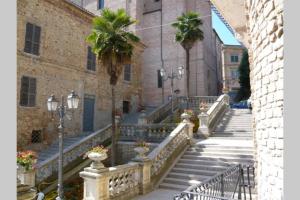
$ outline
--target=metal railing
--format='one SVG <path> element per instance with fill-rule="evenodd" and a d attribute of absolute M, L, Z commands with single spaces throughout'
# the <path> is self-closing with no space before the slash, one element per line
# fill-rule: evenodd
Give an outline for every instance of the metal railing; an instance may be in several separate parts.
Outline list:
<path fill-rule="evenodd" d="M 238 199 L 239 200 L 244 199 L 244 200 L 248 199 L 252 200 L 252 189 L 255 187 L 254 182 L 254 167 L 249 165 L 247 166 L 243 166 L 240 164 L 233 166 L 228 169 L 224 172 L 218 174 L 209 180 L 205 181 L 200 184 L 191 186 L 184 191 L 180 194 L 175 196 L 172 200 L 234 200 Z M 253 173 L 251 182 L 250 170 Z M 245 191 L 247 187 L 248 191 Z"/>

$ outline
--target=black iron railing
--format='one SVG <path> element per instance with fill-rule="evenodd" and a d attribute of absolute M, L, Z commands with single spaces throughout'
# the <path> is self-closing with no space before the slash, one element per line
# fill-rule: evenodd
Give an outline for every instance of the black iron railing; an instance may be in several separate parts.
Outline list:
<path fill-rule="evenodd" d="M 239 164 L 234 166 L 206 181 L 198 185 L 191 186 L 184 191 L 180 194 L 175 196 L 173 200 L 235 200 L 237 199 L 252 200 L 252 190 L 254 187 L 254 167 L 249 165 L 247 166 L 243 166 Z M 249 174 L 252 173 L 252 176 Z"/>

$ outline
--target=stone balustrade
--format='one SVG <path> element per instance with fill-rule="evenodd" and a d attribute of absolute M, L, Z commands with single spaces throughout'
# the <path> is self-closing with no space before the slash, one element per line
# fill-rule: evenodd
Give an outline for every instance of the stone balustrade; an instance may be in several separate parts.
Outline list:
<path fill-rule="evenodd" d="M 222 94 L 217 100 L 209 109 L 207 112 L 203 112 L 198 115 L 199 121 L 198 135 L 206 138 L 210 136 L 212 131 L 217 123 L 222 117 L 225 112 L 229 107 L 229 96 L 226 94 Z"/>
<path fill-rule="evenodd" d="M 81 156 L 93 147 L 100 144 L 110 138 L 111 138 L 111 125 L 109 125 L 91 134 L 80 141 L 72 145 L 65 149 L 64 150 L 64 163 L 63 161 L 64 166 L 68 165 L 68 164 L 76 159 Z M 58 153 L 57 153 L 50 158 L 38 164 L 36 171 L 36 183 L 39 183 L 44 180 L 48 177 L 52 175 L 53 173 L 58 171 Z"/>
<path fill-rule="evenodd" d="M 199 111 L 200 103 L 204 103 L 209 106 L 208 107 L 214 103 L 218 98 L 218 96 L 193 96 L 195 97 L 190 97 L 189 96 L 188 101 L 186 97 L 175 97 L 173 101 L 173 108 L 175 110 L 178 108 L 186 109 L 188 104 L 188 108 L 193 110 L 194 112 L 199 113 Z M 155 123 L 159 122 L 165 118 L 171 113 L 172 107 L 172 102 L 168 100 L 168 102 L 160 106 L 145 117 L 145 121 L 148 123 Z"/>
<path fill-rule="evenodd" d="M 123 141 L 136 141 L 140 139 L 149 142 L 160 142 L 164 140 L 169 134 L 171 131 L 175 129 L 176 125 L 177 124 L 122 124 L 120 127 L 120 140 Z"/>
<path fill-rule="evenodd" d="M 148 155 L 148 156 L 151 161 L 151 177 L 154 181 L 155 184 L 163 174 L 168 167 L 169 167 L 172 162 L 170 162 L 170 161 L 175 159 L 182 150 L 187 146 L 190 134 L 189 135 L 189 130 L 188 123 L 180 123 L 163 142 Z"/>
<path fill-rule="evenodd" d="M 179 101 L 182 107 L 182 108 L 186 108 L 188 103 L 188 107 L 188 108 L 193 110 L 194 112 L 199 113 L 200 109 L 200 104 L 203 103 L 207 105 L 208 107 L 214 103 L 218 98 L 218 96 L 193 96 L 195 97 L 190 97 L 188 98 L 188 102 L 186 97 L 179 97 Z"/>
<path fill-rule="evenodd" d="M 83 172 L 80 172 L 80 176 L 84 179 L 84 196 L 83 200 L 101 200 L 116 199 L 121 200 L 130 199 L 139 194 L 145 194 L 153 190 L 158 181 L 171 165 L 173 160 L 182 152 L 187 148 L 192 135 L 193 124 L 189 120 L 189 116 L 185 115 L 182 123 L 181 123 L 145 158 L 141 160 L 137 160 L 135 159 L 127 164 L 106 168 L 108 170 L 97 170 L 90 167 L 85 168 Z"/>

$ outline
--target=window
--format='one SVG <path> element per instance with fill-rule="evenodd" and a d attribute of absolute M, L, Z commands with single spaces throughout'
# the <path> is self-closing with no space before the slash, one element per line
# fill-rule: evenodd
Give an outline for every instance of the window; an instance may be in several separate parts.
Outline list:
<path fill-rule="evenodd" d="M 41 27 L 35 25 L 30 23 L 27 23 L 26 26 L 25 43 L 24 52 L 36 55 L 39 55 L 39 49 L 40 37 Z"/>
<path fill-rule="evenodd" d="M 98 9 L 103 9 L 104 7 L 104 0 L 98 0 Z"/>
<path fill-rule="evenodd" d="M 126 64 L 125 66 L 124 64 L 124 80 L 129 81 L 131 80 L 131 65 L 130 64 Z"/>
<path fill-rule="evenodd" d="M 160 70 L 157 70 L 157 74 L 158 84 L 158 88 L 162 88 L 162 78 L 160 72 Z"/>
<path fill-rule="evenodd" d="M 31 139 L 31 143 L 41 143 L 42 141 L 42 131 L 40 130 L 33 130 L 32 132 Z"/>
<path fill-rule="evenodd" d="M 96 61 L 96 56 L 92 51 L 92 49 L 89 45 L 88 49 L 87 62 L 87 69 L 90 70 L 95 71 Z"/>
<path fill-rule="evenodd" d="M 20 105 L 22 106 L 26 106 L 31 107 L 35 106 L 36 90 L 36 80 L 35 78 L 31 78 L 29 77 L 23 76 L 21 80 L 21 84 L 20 101 Z"/>
<path fill-rule="evenodd" d="M 129 110 L 130 105 L 130 102 L 128 101 L 123 101 L 123 113 L 129 113 L 130 108 Z"/>
<path fill-rule="evenodd" d="M 231 55 L 231 62 L 235 62 L 234 63 L 238 62 L 239 58 L 238 55 Z"/>

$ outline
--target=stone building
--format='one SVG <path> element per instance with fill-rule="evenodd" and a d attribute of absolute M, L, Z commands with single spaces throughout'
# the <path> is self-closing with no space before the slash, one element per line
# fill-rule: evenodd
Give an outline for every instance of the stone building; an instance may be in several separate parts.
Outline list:
<path fill-rule="evenodd" d="M 247 0 L 243 1 L 235 0 L 212 0 L 220 12 L 228 22 L 239 35 L 241 40 L 248 49 L 249 54 L 250 70 L 251 95 L 253 119 L 253 130 L 255 147 L 256 175 L 258 199 L 263 200 L 280 200 L 285 199 L 283 195 L 283 172 L 284 168 L 283 161 L 284 142 L 283 121 L 283 116 L 284 102 L 283 98 L 284 56 L 284 33 L 283 28 L 284 24 L 283 17 L 284 13 L 283 4 L 283 0 Z"/>
<path fill-rule="evenodd" d="M 247 25 L 250 41 L 249 55 L 250 59 L 250 75 L 253 110 L 253 124 L 256 148 L 256 156 L 258 199 L 263 200 L 280 200 L 284 199 L 283 194 L 283 153 L 284 149 L 283 114 L 284 103 L 283 96 L 283 87 L 284 61 L 283 57 L 284 53 L 283 10 L 283 0 L 255 1 L 246 0 L 246 10 L 248 21 Z"/>
<path fill-rule="evenodd" d="M 223 84 L 222 67 L 222 50 L 223 42 L 219 36 L 215 29 L 213 29 L 213 38 L 215 49 L 216 68 L 217 80 L 217 95 L 218 95 L 222 94 Z"/>
<path fill-rule="evenodd" d="M 105 71 L 96 60 L 96 58 L 85 39 L 90 32 L 92 26 L 91 21 L 95 15 L 65 0 L 20 0 L 17 4 L 17 131 L 18 149 L 29 148 L 38 150 L 48 144 L 57 138 L 57 125 L 58 121 L 57 117 L 53 117 L 47 110 L 46 104 L 47 98 L 54 93 L 59 101 L 61 95 L 67 96 L 73 90 L 80 96 L 80 104 L 78 109 L 72 113 L 72 120 L 65 120 L 66 131 L 65 135 L 73 135 L 96 130 L 110 123 L 111 89 L 109 82 L 109 78 Z M 128 112 L 135 111 L 142 102 L 141 71 L 141 62 L 140 55 L 144 47 L 141 43 L 135 50 L 132 64 L 124 66 L 124 73 L 120 78 L 116 88 L 117 108 L 122 112 Z"/>
<path fill-rule="evenodd" d="M 222 72 L 224 87 L 228 88 L 228 94 L 231 98 L 231 100 L 233 100 L 237 93 L 240 87 L 239 80 L 239 65 L 242 59 L 244 48 L 243 46 L 239 45 L 229 45 L 223 44 L 222 47 Z"/>
<path fill-rule="evenodd" d="M 138 24 L 130 29 L 141 37 L 142 41 L 147 47 L 143 55 L 142 62 L 143 95 L 145 105 L 152 106 L 156 106 L 167 100 L 171 94 L 171 81 L 162 82 L 159 71 L 163 66 L 166 69 L 167 73 L 171 73 L 172 67 L 175 72 L 179 66 L 185 66 L 185 52 L 181 45 L 174 41 L 175 33 L 175 29 L 170 25 L 183 13 L 189 11 L 195 11 L 199 13 L 203 22 L 202 29 L 204 33 L 204 40 L 201 42 L 197 42 L 191 51 L 190 60 L 190 96 L 211 95 L 218 95 L 217 74 L 215 55 L 215 45 L 212 37 L 213 33 L 211 18 L 211 5 L 209 0 L 198 1 L 198 0 L 177 1 L 173 0 L 117 0 L 72 0 L 78 5 L 83 7 L 96 14 L 100 14 L 100 10 L 104 7 L 112 9 L 124 8 L 131 16 L 137 19 Z M 174 80 L 174 90 L 180 90 L 178 96 L 186 96 L 185 76 L 180 80 Z"/>

